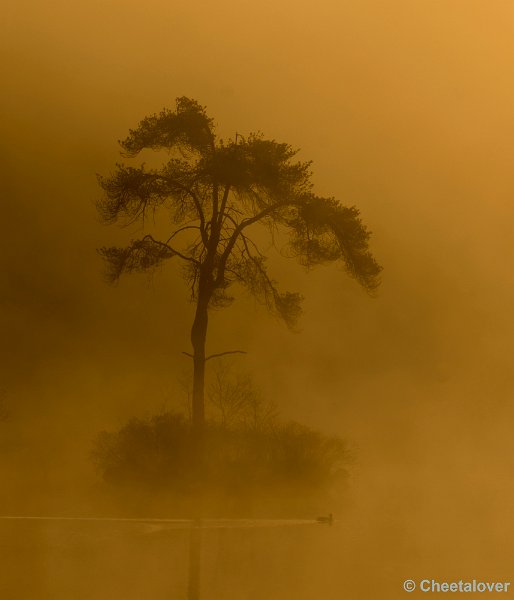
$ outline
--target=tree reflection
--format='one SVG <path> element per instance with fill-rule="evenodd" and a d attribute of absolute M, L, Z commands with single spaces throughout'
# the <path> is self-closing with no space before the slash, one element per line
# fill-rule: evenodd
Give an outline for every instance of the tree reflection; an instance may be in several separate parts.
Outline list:
<path fill-rule="evenodd" d="M 200 587 L 201 565 L 202 539 L 202 525 L 201 520 L 194 521 L 190 530 L 189 549 L 188 582 L 188 600 L 200 600 Z"/>

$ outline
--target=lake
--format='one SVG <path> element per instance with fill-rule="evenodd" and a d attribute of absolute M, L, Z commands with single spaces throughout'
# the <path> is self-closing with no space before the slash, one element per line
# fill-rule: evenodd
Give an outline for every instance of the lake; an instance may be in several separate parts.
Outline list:
<path fill-rule="evenodd" d="M 454 578 L 487 576 L 508 579 L 509 574 L 490 553 L 489 562 L 485 557 L 487 547 L 477 554 L 470 545 L 470 538 L 462 540 L 450 536 L 439 542 L 421 529 L 419 535 L 402 527 L 400 522 L 384 519 L 379 527 L 370 528 L 368 522 L 345 518 L 330 525 L 304 520 L 262 520 L 204 521 L 201 527 L 192 527 L 191 522 L 114 520 L 48 520 L 0 519 L 0 598 L 7 600 L 276 600 L 387 599 L 405 598 L 402 581 L 425 577 Z"/>

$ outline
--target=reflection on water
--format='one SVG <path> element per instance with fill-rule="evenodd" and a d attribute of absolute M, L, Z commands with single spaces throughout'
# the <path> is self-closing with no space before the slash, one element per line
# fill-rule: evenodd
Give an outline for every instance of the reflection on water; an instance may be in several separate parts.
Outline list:
<path fill-rule="evenodd" d="M 201 524 L 199 523 L 190 529 L 189 548 L 188 583 L 188 600 L 200 600 L 200 584 L 201 564 L 202 542 L 202 531 Z"/>
<path fill-rule="evenodd" d="M 319 536 L 326 537 L 329 529 L 312 521 L 250 520 L 206 520 L 199 522 L 146 520 L 0 519 L 0 559 L 3 566 L 0 575 L 0 598 L 36 600 L 138 600 L 143 598 L 183 600 L 282 598 L 284 593 L 293 583 L 298 564 L 299 548 L 303 547 L 308 551 L 311 542 Z"/>
<path fill-rule="evenodd" d="M 327 525 L 309 521 L 205 521 L 192 525 L 190 521 L 72 520 L 0 520 L 0 599 L 5 600 L 202 600 L 342 600 L 394 600 L 405 597 L 401 587 L 403 580 L 428 577 L 509 579 L 510 573 L 509 554 L 504 545 L 498 545 L 496 536 L 475 535 L 481 531 L 479 522 L 466 522 L 466 529 L 446 525 L 439 533 L 434 525 L 424 529 L 421 522 L 414 527 L 383 513 L 380 521 L 350 520 Z M 463 537 L 466 531 L 474 534 Z"/>

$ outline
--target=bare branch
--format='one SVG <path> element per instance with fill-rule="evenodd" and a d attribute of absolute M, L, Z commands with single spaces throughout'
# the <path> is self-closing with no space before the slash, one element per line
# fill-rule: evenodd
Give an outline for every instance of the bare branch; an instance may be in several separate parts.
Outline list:
<path fill-rule="evenodd" d="M 165 243 L 167 244 L 179 233 L 185 230 L 192 229 L 200 230 L 200 227 L 195 225 L 188 225 L 182 227 L 178 229 L 169 237 Z"/>
<path fill-rule="evenodd" d="M 248 248 L 247 244 L 250 243 L 253 247 L 257 253 L 261 258 L 264 258 L 264 255 L 260 250 L 255 242 L 250 238 L 249 238 L 242 233 L 240 234 L 242 239 L 247 250 L 248 252 Z"/>
<path fill-rule="evenodd" d="M 252 217 L 243 220 L 235 229 L 221 257 L 219 264 L 216 282 L 218 285 L 223 280 L 225 267 L 226 263 L 241 232 L 247 227 L 259 221 L 272 213 L 276 210 L 283 207 L 293 205 L 298 203 L 298 200 L 287 200 L 289 201 L 278 202 L 265 208 Z"/>
<path fill-rule="evenodd" d="M 210 355 L 205 359 L 206 362 L 211 359 L 227 355 L 234 354 L 247 354 L 247 352 L 245 351 L 238 350 L 235 350 L 231 351 L 227 351 Z"/>
<path fill-rule="evenodd" d="M 253 256 L 248 246 L 248 238 L 242 234 L 241 239 L 244 246 L 244 251 L 255 268 L 253 275 L 249 278 L 244 278 L 243 283 L 256 295 L 259 291 L 262 295 L 262 300 L 264 304 L 270 311 L 275 313 L 283 319 L 290 328 L 292 329 L 301 312 L 301 308 L 300 304 L 302 299 L 299 294 L 287 292 L 283 294 L 279 292 L 276 286 L 276 282 L 270 278 L 264 265 L 265 258 L 262 254 L 258 257 Z M 259 249 L 254 245 L 260 255 Z"/>
<path fill-rule="evenodd" d="M 221 228 L 223 222 L 223 218 L 225 215 L 225 209 L 229 195 L 230 191 L 230 185 L 226 185 L 221 203 L 220 209 L 219 212 L 219 217 L 218 226 Z"/>
<path fill-rule="evenodd" d="M 153 235 L 148 234 L 143 237 L 143 241 L 147 239 L 151 241 L 156 244 L 166 248 L 175 255 L 182 259 L 195 264 L 199 266 L 200 262 L 194 258 L 186 256 L 171 246 L 166 242 L 162 242 L 153 238 Z"/>
<path fill-rule="evenodd" d="M 235 350 L 231 351 L 227 351 L 210 355 L 209 356 L 205 358 L 205 362 L 214 358 L 222 357 L 223 356 L 233 354 L 247 354 L 247 352 L 246 351 L 238 350 Z M 194 355 L 190 353 L 184 351 L 181 353 L 188 357 L 194 359 Z"/>
<path fill-rule="evenodd" d="M 196 194 L 192 190 L 188 190 L 188 191 L 192 198 L 199 217 L 200 223 L 200 227 L 199 227 L 203 243 L 206 245 L 208 244 L 208 239 L 206 229 L 205 218 L 201 203 Z"/>

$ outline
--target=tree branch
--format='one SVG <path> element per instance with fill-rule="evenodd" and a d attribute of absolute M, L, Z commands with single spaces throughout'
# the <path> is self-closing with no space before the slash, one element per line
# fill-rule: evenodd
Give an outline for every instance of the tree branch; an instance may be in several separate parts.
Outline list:
<path fill-rule="evenodd" d="M 261 258 L 264 258 L 264 254 L 260 251 L 257 245 L 253 240 L 241 233 L 241 238 L 243 241 L 249 255 L 250 257 L 250 253 L 249 253 L 247 244 L 250 242 L 257 253 Z"/>
<path fill-rule="evenodd" d="M 181 258 L 198 266 L 201 265 L 199 261 L 191 257 L 186 256 L 172 247 L 167 243 L 154 239 L 152 235 L 148 234 L 142 238 L 143 240 L 147 239 L 158 245 L 162 246 L 168 249 L 175 255 Z"/>
<path fill-rule="evenodd" d="M 196 229 L 201 231 L 201 227 L 194 225 L 188 225 L 180 228 L 175 231 L 168 239 L 165 243 L 167 244 L 179 233 L 185 230 L 192 229 Z"/>
<path fill-rule="evenodd" d="M 223 218 L 225 215 L 225 208 L 228 198 L 230 190 L 230 185 L 228 184 L 225 188 L 219 212 L 219 220 L 218 224 L 221 230 L 221 227 L 223 222 Z"/>
<path fill-rule="evenodd" d="M 205 359 L 206 363 L 209 359 L 220 357 L 225 355 L 234 354 L 247 354 L 247 352 L 245 351 L 238 350 L 235 350 L 231 351 L 227 351 L 210 355 Z"/>
<path fill-rule="evenodd" d="M 235 229 L 220 259 L 216 280 L 216 284 L 222 283 L 226 263 L 230 255 L 240 233 L 247 227 L 259 221 L 272 213 L 279 208 L 298 203 L 297 202 L 289 199 L 288 201 L 278 202 L 267 207 L 252 217 L 243 220 Z"/>
<path fill-rule="evenodd" d="M 247 354 L 247 352 L 246 351 L 238 350 L 234 350 L 232 351 L 227 351 L 210 355 L 209 356 L 205 358 L 205 362 L 213 358 L 216 358 L 232 354 Z M 184 351 L 181 353 L 188 357 L 193 359 L 194 355 L 190 353 Z"/>
<path fill-rule="evenodd" d="M 190 188 L 182 184 L 175 182 L 177 186 L 178 186 L 190 195 L 192 199 L 199 217 L 200 223 L 199 228 L 203 243 L 206 245 L 208 244 L 208 239 L 205 226 L 205 218 L 201 204 L 201 203 L 194 191 Z"/>

